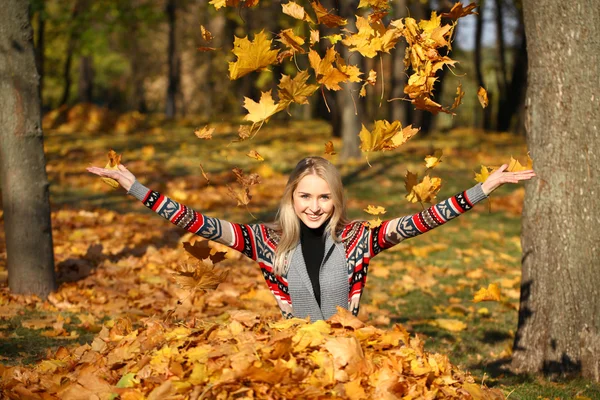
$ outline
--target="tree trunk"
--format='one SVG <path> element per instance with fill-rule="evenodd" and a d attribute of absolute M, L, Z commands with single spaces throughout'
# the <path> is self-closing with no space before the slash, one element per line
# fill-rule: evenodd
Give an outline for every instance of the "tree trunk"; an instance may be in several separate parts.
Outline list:
<path fill-rule="evenodd" d="M 527 184 L 523 218 L 522 246 L 523 252 L 521 294 L 518 329 L 515 339 L 512 365 L 517 372 L 560 374 L 575 373 L 600 381 L 600 216 L 600 155 L 598 148 L 600 137 L 600 19 L 596 0 L 582 0 L 567 9 L 562 0 L 526 0 L 523 5 L 529 59 L 526 120 L 527 140 L 539 178 Z"/>
<path fill-rule="evenodd" d="M 37 19 L 38 23 L 36 35 L 35 57 L 37 69 L 39 76 L 39 88 L 40 98 L 43 99 L 44 68 L 44 63 L 45 59 L 44 55 L 45 47 L 45 22 L 46 18 L 45 11 L 45 6 L 44 2 L 40 2 L 39 6 L 40 8 L 37 13 Z"/>
<path fill-rule="evenodd" d="M 340 156 L 343 161 L 360 157 L 361 153 L 359 146 L 360 144 L 359 134 L 361 127 L 360 115 L 363 115 L 362 108 L 362 103 L 358 96 L 362 84 L 349 82 L 344 85 L 343 90 L 336 92 L 336 98 L 339 105 L 340 117 L 340 131 L 342 139 L 342 148 Z M 354 15 L 358 5 L 358 1 L 354 0 L 347 0 L 340 3 L 339 15 L 348 19 L 348 24 L 346 28 L 354 32 L 357 30 L 355 24 L 356 20 Z M 346 46 L 342 46 L 340 54 L 348 65 L 358 65 L 360 68 L 360 58 L 356 54 L 350 58 L 351 53 Z"/>
<path fill-rule="evenodd" d="M 78 102 L 88 103 L 92 102 L 93 94 L 93 79 L 94 75 L 93 66 L 93 60 L 91 56 L 81 56 L 80 59 L 79 77 L 78 92 Z"/>
<path fill-rule="evenodd" d="M 392 63 L 391 98 L 401 98 L 405 97 L 404 92 L 404 88 L 408 82 L 408 77 L 405 71 L 405 67 L 404 60 L 407 43 L 403 37 L 397 43 L 395 48 L 392 51 Z M 396 100 L 389 103 L 390 113 L 390 119 L 393 121 L 400 121 L 403 126 L 408 124 L 408 115 L 410 103 L 402 100 Z M 407 0 L 395 0 L 393 3 L 394 15 L 394 19 L 403 18 L 407 16 Z"/>
<path fill-rule="evenodd" d="M 0 176 L 3 188 L 2 192 L 5 226 L 9 288 L 13 293 L 34 294 L 45 297 L 56 288 L 54 266 L 48 183 L 45 167 L 39 91 L 39 78 L 37 73 L 32 39 L 33 35 L 28 13 L 29 2 L 25 0 L 6 0 L 3 5 L 4 17 L 0 23 Z"/>
<path fill-rule="evenodd" d="M 484 18 L 485 0 L 481 0 L 480 5 L 477 9 L 478 14 L 476 21 L 475 38 L 474 61 L 477 81 L 478 85 L 486 89 L 482 69 L 482 37 L 484 22 Z M 483 127 L 486 131 L 491 129 L 491 97 L 492 93 L 488 92 L 488 100 L 490 100 L 490 104 L 483 111 L 483 124 L 476 124 Z M 479 109 L 479 103 L 476 106 L 476 111 L 475 115 L 481 115 Z"/>
<path fill-rule="evenodd" d="M 166 10 L 169 25 L 168 44 L 168 81 L 166 97 L 166 104 L 165 113 L 167 118 L 170 119 L 174 118 L 176 113 L 176 98 L 179 86 L 180 68 L 180 61 L 175 49 L 176 29 L 176 0 L 168 0 Z"/>

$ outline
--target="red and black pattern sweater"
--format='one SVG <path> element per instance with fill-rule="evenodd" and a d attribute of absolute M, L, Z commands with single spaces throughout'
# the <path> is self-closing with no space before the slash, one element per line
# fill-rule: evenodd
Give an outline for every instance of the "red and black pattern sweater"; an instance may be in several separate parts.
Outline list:
<path fill-rule="evenodd" d="M 206 216 L 159 193 L 145 187 L 136 181 L 128 192 L 144 203 L 149 208 L 179 227 L 208 239 L 224 244 L 242 253 L 258 263 L 268 287 L 274 296 L 285 319 L 293 316 L 293 307 L 288 290 L 288 283 L 285 277 L 275 275 L 273 263 L 279 237 L 278 233 L 263 224 L 238 224 Z M 354 315 L 358 314 L 360 300 L 366 281 L 370 260 L 379 253 L 397 244 L 403 240 L 422 234 L 443 224 L 469 210 L 478 202 L 486 198 L 480 183 L 466 191 L 460 193 L 416 214 L 384 221 L 379 227 L 369 229 L 361 221 L 353 222 L 345 226 L 340 236 L 345 249 L 345 254 L 349 272 L 348 277 L 349 288 L 348 299 L 348 308 Z"/>

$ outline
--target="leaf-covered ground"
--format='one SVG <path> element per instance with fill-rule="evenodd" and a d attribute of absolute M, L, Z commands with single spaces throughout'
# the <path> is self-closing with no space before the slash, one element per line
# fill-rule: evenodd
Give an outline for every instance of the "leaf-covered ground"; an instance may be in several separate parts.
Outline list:
<path fill-rule="evenodd" d="M 322 155 L 329 139 L 339 151 L 340 141 L 330 137 L 328 126 L 318 121 L 270 122 L 251 141 L 237 142 L 237 124 L 213 121 L 213 140 L 201 140 L 192 132 L 206 121 L 183 120 L 170 124 L 131 117 L 136 133 L 114 132 L 84 133 L 85 125 L 72 123 L 46 132 L 45 142 L 51 187 L 52 219 L 59 288 L 46 302 L 32 297 L 10 295 L 6 286 L 6 252 L 3 235 L 0 239 L 0 329 L 1 385 L 4 395 L 13 398 L 120 398 L 124 399 L 203 398 L 399 398 L 403 396 L 498 398 L 600 398 L 600 388 L 583 381 L 547 382 L 532 377 L 514 376 L 503 368 L 509 359 L 516 325 L 520 276 L 520 215 L 524 192 L 521 187 L 502 188 L 485 203 L 440 229 L 403 243 L 373 259 L 359 320 L 343 315 L 331 323 L 281 322 L 277 307 L 256 265 L 231 250 L 218 266 L 228 271 L 227 279 L 214 291 L 190 295 L 175 284 L 171 275 L 185 255 L 182 244 L 192 237 L 84 171 L 87 165 L 106 165 L 106 152 L 113 147 L 143 183 L 205 213 L 238 222 L 268 221 L 273 219 L 287 176 L 297 161 L 306 155 Z M 407 169 L 424 174 L 423 157 L 442 148 L 444 161 L 430 173 L 443 179 L 439 200 L 474 185 L 474 172 L 482 164 L 493 166 L 527 154 L 522 139 L 507 134 L 487 135 L 471 130 L 459 130 L 422 139 L 417 136 L 395 151 L 368 155 L 371 167 L 363 160 L 342 166 L 352 219 L 371 219 L 363 210 L 369 205 L 385 206 L 387 218 L 420 211 L 421 205 L 406 202 L 403 179 Z M 237 207 L 226 187 L 235 183 L 234 166 L 261 175 L 262 184 L 252 186 L 249 207 Z M 501 290 L 501 302 L 473 303 L 474 293 L 494 282 Z M 246 155 L 251 149 L 259 153 L 266 161 L 262 163 Z M 496 391 L 482 390 L 482 382 Z"/>

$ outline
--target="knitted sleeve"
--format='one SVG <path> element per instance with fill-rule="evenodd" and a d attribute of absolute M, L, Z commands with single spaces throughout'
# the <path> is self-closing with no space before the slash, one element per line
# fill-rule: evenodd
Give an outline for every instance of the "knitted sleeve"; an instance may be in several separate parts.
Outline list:
<path fill-rule="evenodd" d="M 405 216 L 383 222 L 379 227 L 370 230 L 369 235 L 369 251 L 371 258 L 380 252 L 393 246 L 404 240 L 427 232 L 441 225 L 471 209 L 477 203 L 487 197 L 481 188 L 481 184 L 478 184 L 473 187 L 430 207 L 427 209 L 411 216 Z"/>
<path fill-rule="evenodd" d="M 144 203 L 144 205 L 172 223 L 190 232 L 225 245 L 242 253 L 253 260 L 257 260 L 257 248 L 262 247 L 257 241 L 263 240 L 260 232 L 264 230 L 263 225 L 245 225 L 233 223 L 204 215 L 181 204 L 168 197 L 150 189 L 135 181 L 128 193 Z"/>

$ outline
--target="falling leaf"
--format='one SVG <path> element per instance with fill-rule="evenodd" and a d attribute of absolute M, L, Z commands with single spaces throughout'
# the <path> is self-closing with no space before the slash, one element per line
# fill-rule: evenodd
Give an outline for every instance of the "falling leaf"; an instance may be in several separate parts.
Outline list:
<path fill-rule="evenodd" d="M 337 53 L 333 47 L 327 49 L 324 59 L 322 59 L 316 51 L 311 50 L 308 57 L 311 66 L 315 71 L 318 83 L 325 85 L 326 88 L 330 90 L 341 90 L 340 83 L 348 81 L 350 77 L 339 69 L 333 66 L 333 62 L 337 59 Z"/>
<path fill-rule="evenodd" d="M 211 47 L 198 47 L 197 50 L 201 52 L 205 52 L 217 50 L 217 48 Z"/>
<path fill-rule="evenodd" d="M 473 302 L 477 303 L 483 301 L 501 301 L 501 295 L 500 290 L 497 284 L 492 283 L 486 288 L 481 288 L 474 294 Z"/>
<path fill-rule="evenodd" d="M 364 224 L 367 228 L 372 229 L 373 229 L 380 226 L 381 225 L 383 221 L 378 217 L 377 218 L 366 221 Z"/>
<path fill-rule="evenodd" d="M 251 130 L 251 126 L 247 125 L 240 125 L 238 131 L 238 135 L 240 138 L 240 140 L 244 140 L 248 139 L 251 135 L 252 134 Z"/>
<path fill-rule="evenodd" d="M 236 7 L 240 6 L 247 7 L 252 7 L 258 4 L 259 0 L 212 0 L 208 3 L 214 6 L 216 10 L 225 7 Z"/>
<path fill-rule="evenodd" d="M 203 26 L 201 24 L 200 28 L 202 37 L 206 42 L 208 42 L 212 41 L 213 37 L 211 33 Z"/>
<path fill-rule="evenodd" d="M 453 105 L 449 108 L 451 109 L 455 109 L 461 104 L 465 93 L 462 89 L 462 85 L 459 81 L 459 83 L 457 87 L 456 97 L 455 97 Z"/>
<path fill-rule="evenodd" d="M 489 103 L 488 98 L 487 92 L 483 87 L 479 87 L 477 94 L 479 101 L 482 107 L 485 108 L 487 107 Z"/>
<path fill-rule="evenodd" d="M 310 42 L 311 46 L 320 41 L 320 31 L 318 30 L 312 30 L 311 28 L 310 33 Z"/>
<path fill-rule="evenodd" d="M 376 83 L 377 76 L 377 72 L 373 70 L 370 70 L 367 78 L 360 91 L 359 95 L 362 97 L 366 96 L 366 86 L 369 85 L 374 86 Z"/>
<path fill-rule="evenodd" d="M 356 25 L 358 32 L 349 34 L 344 38 L 343 43 L 348 47 L 350 51 L 358 51 L 363 57 L 373 58 L 379 53 L 389 53 L 395 46 L 397 42 L 402 35 L 402 31 L 392 24 L 386 27 L 380 22 L 372 24 L 365 17 L 357 16 Z"/>
<path fill-rule="evenodd" d="M 366 209 L 362 210 L 364 211 L 368 213 L 368 214 L 375 215 L 385 214 L 386 212 L 385 208 L 380 206 L 378 206 L 368 205 Z"/>
<path fill-rule="evenodd" d="M 309 76 L 308 71 L 301 71 L 292 79 L 287 75 L 282 75 L 278 86 L 280 90 L 278 91 L 280 102 L 284 104 L 294 102 L 298 104 L 308 104 L 308 98 L 320 87 L 317 85 L 307 83 Z"/>
<path fill-rule="evenodd" d="M 104 169 L 117 170 L 118 172 L 118 165 L 121 164 L 121 155 L 118 155 L 115 151 L 111 149 L 107 155 L 109 160 Z M 115 180 L 111 178 L 103 177 L 100 179 L 105 183 L 112 187 L 113 189 L 117 189 L 119 187 L 119 183 Z"/>
<path fill-rule="evenodd" d="M 251 196 L 248 188 L 244 187 L 240 189 L 235 189 L 228 185 L 227 186 L 228 194 L 235 200 L 237 201 L 237 206 L 247 206 L 253 197 Z"/>
<path fill-rule="evenodd" d="M 468 15 L 473 14 L 477 14 L 479 13 L 472 11 L 477 7 L 475 3 L 472 3 L 465 7 L 464 8 L 462 2 L 456 2 L 452 8 L 451 8 L 450 12 L 441 14 L 442 17 L 453 19 L 455 20 Z"/>
<path fill-rule="evenodd" d="M 247 156 L 254 159 L 258 161 L 264 161 L 264 158 L 255 150 L 250 150 L 249 153 L 246 154 Z"/>
<path fill-rule="evenodd" d="M 245 102 L 243 106 L 248 110 L 248 114 L 243 118 L 246 120 L 251 121 L 255 123 L 263 121 L 267 122 L 269 118 L 277 112 L 280 111 L 279 106 L 274 101 L 271 94 L 271 89 L 267 92 L 262 92 L 260 101 L 258 103 L 248 97 L 244 97 Z"/>
<path fill-rule="evenodd" d="M 217 251 L 210 247 L 210 242 L 207 240 L 196 240 L 193 244 L 189 242 L 183 242 L 183 247 L 186 252 L 191 256 L 200 261 L 207 259 L 211 261 L 213 265 L 218 263 L 225 259 L 227 252 Z"/>
<path fill-rule="evenodd" d="M 278 50 L 271 50 L 271 45 L 272 41 L 268 39 L 263 30 L 255 35 L 252 41 L 248 40 L 247 36 L 242 38 L 236 37 L 234 41 L 234 47 L 232 51 L 237 57 L 237 61 L 229 63 L 230 80 L 235 80 L 252 72 L 257 70 L 261 70 L 274 63 L 277 59 Z"/>
<path fill-rule="evenodd" d="M 427 155 L 425 158 L 425 162 L 426 168 L 430 169 L 436 167 L 441 161 L 442 154 L 442 150 L 438 149 L 436 150 L 435 150 L 433 155 Z"/>
<path fill-rule="evenodd" d="M 303 38 L 295 34 L 292 29 L 285 29 L 280 32 L 278 36 L 278 41 L 279 41 L 289 48 L 290 54 L 293 55 L 297 53 L 302 54 L 306 53 L 306 49 L 302 48 L 305 42 Z"/>
<path fill-rule="evenodd" d="M 202 164 L 199 164 L 202 175 L 204 178 L 205 179 L 206 179 L 208 185 L 210 182 L 210 180 L 203 167 Z"/>
<path fill-rule="evenodd" d="M 325 154 L 328 155 L 333 155 L 337 154 L 334 149 L 334 146 L 332 141 L 329 141 L 325 143 Z"/>
<path fill-rule="evenodd" d="M 410 172 L 408 172 L 405 181 L 406 186 L 410 193 L 406 195 L 407 200 L 413 203 L 419 202 L 422 203 L 431 203 L 435 198 L 441 187 L 441 179 L 437 177 L 430 178 L 427 174 L 420 183 L 409 185 L 413 183 L 412 176 L 409 177 Z"/>
<path fill-rule="evenodd" d="M 257 173 L 253 173 L 246 175 L 244 173 L 242 169 L 236 167 L 236 168 L 231 169 L 234 174 L 238 183 L 242 185 L 242 186 L 249 187 L 260 183 L 260 177 Z"/>
<path fill-rule="evenodd" d="M 214 132 L 215 128 L 209 128 L 208 125 L 201 129 L 197 129 L 193 132 L 198 138 L 203 139 L 212 139 L 212 135 Z"/>
<path fill-rule="evenodd" d="M 377 120 L 373 129 L 370 131 L 363 125 L 359 135 L 361 142 L 360 149 L 365 152 L 374 151 L 382 151 L 395 149 L 407 141 L 417 133 L 419 129 L 412 128 L 412 125 L 402 128 L 400 121 L 394 121 L 391 123 L 386 120 Z"/>
<path fill-rule="evenodd" d="M 337 15 L 331 13 L 324 8 L 318 0 L 314 0 L 316 1 L 311 1 L 311 5 L 317 16 L 318 23 L 323 24 L 328 27 L 331 28 L 338 26 L 343 26 L 347 24 L 347 20 Z"/>
<path fill-rule="evenodd" d="M 314 22 L 306 12 L 304 8 L 300 5 L 292 1 L 282 5 L 282 11 L 283 13 L 299 20 L 305 21 L 314 24 Z"/>

